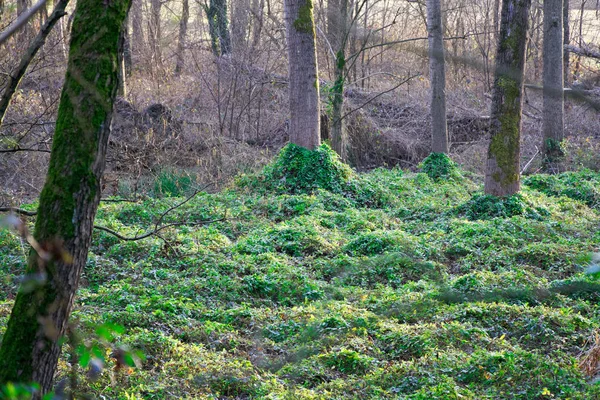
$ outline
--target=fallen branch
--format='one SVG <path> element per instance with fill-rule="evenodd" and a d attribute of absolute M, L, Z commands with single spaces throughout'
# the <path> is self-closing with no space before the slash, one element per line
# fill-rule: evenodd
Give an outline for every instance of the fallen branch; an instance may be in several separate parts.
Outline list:
<path fill-rule="evenodd" d="M 160 215 L 155 224 L 153 229 L 142 234 L 131 237 L 123 235 L 116 231 L 106 227 L 98 225 L 94 225 L 94 229 L 96 229 L 110 234 L 124 241 L 135 241 L 147 238 L 156 235 L 160 237 L 158 234 L 167 228 L 181 226 L 195 226 L 204 225 L 225 220 L 227 216 L 226 214 L 222 217 L 217 219 L 192 222 L 175 222 L 164 224 L 161 223 L 169 213 L 187 203 L 200 193 L 213 184 L 210 183 L 197 190 L 181 202 L 170 207 Z M 33 216 L 37 215 L 37 211 L 30 211 L 17 208 L 7 207 L 0 207 L 0 212 L 7 212 L 25 216 Z M 121 201 L 134 202 L 131 200 L 107 199 L 103 201 L 114 202 Z"/>
<path fill-rule="evenodd" d="M 186 222 L 178 222 L 165 224 L 158 227 L 151 231 L 146 232 L 143 234 L 130 237 L 122 235 L 119 233 L 106 227 L 102 226 L 95 225 L 94 228 L 98 230 L 103 231 L 112 235 L 123 241 L 135 241 L 147 238 L 151 236 L 156 235 L 163 230 L 171 227 L 182 226 L 193 226 L 204 225 L 225 220 L 226 219 L 226 215 L 221 218 L 210 220 L 200 221 L 192 223 Z"/>
<path fill-rule="evenodd" d="M 579 47 L 572 45 L 564 45 L 564 49 L 572 53 L 577 55 L 591 58 L 600 59 L 600 52 L 589 48 L 587 47 Z"/>

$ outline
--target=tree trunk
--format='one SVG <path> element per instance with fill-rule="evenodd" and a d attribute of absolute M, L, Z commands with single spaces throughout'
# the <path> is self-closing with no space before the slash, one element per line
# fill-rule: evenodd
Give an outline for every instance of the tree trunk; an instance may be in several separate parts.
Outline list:
<path fill-rule="evenodd" d="M 264 16 L 264 0 L 252 0 L 252 11 L 253 15 L 252 30 L 252 45 L 253 49 L 257 49 L 259 45 L 264 22 L 263 20 Z"/>
<path fill-rule="evenodd" d="M 233 51 L 238 54 L 244 51 L 246 47 L 248 29 L 249 25 L 249 16 L 250 4 L 249 0 L 238 0 L 233 3 L 232 16 L 231 31 Z"/>
<path fill-rule="evenodd" d="M 329 43 L 333 49 L 339 49 L 339 41 L 342 39 L 339 37 L 340 29 L 341 7 L 341 0 L 327 0 L 327 36 Z"/>
<path fill-rule="evenodd" d="M 562 156 L 561 143 L 564 138 L 564 97 L 563 92 L 564 82 L 563 59 L 564 50 L 563 39 L 563 0 L 544 0 L 544 19 L 543 26 L 544 30 L 543 59 L 544 68 L 543 73 L 543 84 L 544 88 L 543 95 L 543 152 L 545 169 L 554 171 Z"/>
<path fill-rule="evenodd" d="M 312 0 L 284 0 L 285 18 L 288 47 L 289 77 L 289 96 L 291 117 L 290 122 L 289 133 L 291 142 L 311 150 L 320 145 L 320 120 L 319 85 L 317 71 L 316 42 Z"/>
<path fill-rule="evenodd" d="M 222 56 L 231 52 L 231 42 L 229 30 L 229 23 L 227 15 L 227 0 L 210 0 L 210 5 L 204 5 L 209 25 L 209 33 L 211 37 L 211 44 L 212 50 L 215 56 Z"/>
<path fill-rule="evenodd" d="M 488 152 L 485 182 L 485 193 L 497 196 L 507 196 L 517 193 L 520 188 L 520 139 L 522 96 L 529 14 L 531 6 L 531 0 L 503 0 L 499 38 L 497 53 L 493 95 L 492 99 L 490 132 L 491 136 Z"/>
<path fill-rule="evenodd" d="M 448 141 L 446 110 L 445 87 L 446 83 L 444 53 L 444 48 L 442 32 L 441 4 L 440 0 L 427 0 L 427 20 L 429 51 L 429 60 L 431 99 L 432 139 L 432 152 L 437 153 L 448 153 L 449 148 Z"/>
<path fill-rule="evenodd" d="M 31 36 L 31 20 L 26 22 L 24 26 L 20 29 L 20 31 L 18 35 L 18 39 L 19 43 L 23 44 L 28 42 Z M 26 11 L 31 5 L 31 0 L 17 0 L 17 17 Z"/>
<path fill-rule="evenodd" d="M 161 0 L 151 0 L 151 11 L 149 27 L 149 36 L 150 46 L 152 50 L 152 59 L 153 65 L 158 67 L 162 66 L 162 58 L 160 42 L 162 34 L 161 33 L 161 8 L 162 4 Z"/>
<path fill-rule="evenodd" d="M 44 44 L 54 25 L 66 14 L 65 9 L 70 0 L 59 0 L 55 8 L 52 13 L 48 18 L 38 34 L 22 57 L 20 62 L 16 69 L 8 77 L 4 92 L 0 101 L 0 126 L 5 118 L 4 117 L 19 83 L 26 72 L 29 65 L 39 50 Z"/>
<path fill-rule="evenodd" d="M 32 250 L 28 261 L 27 274 L 29 278 L 46 278 L 34 288 L 22 286 L 19 291 L 0 347 L 0 385 L 9 382 L 36 382 L 40 384 L 42 394 L 50 391 L 61 347 L 61 342 L 73 305 L 73 301 L 86 260 L 91 240 L 93 223 L 100 197 L 100 181 L 103 173 L 113 104 L 117 92 L 118 74 L 117 55 L 119 51 L 119 39 L 131 0 L 79 0 L 76 7 L 70 45 L 69 62 L 60 101 L 52 149 L 46 182 L 40 196 L 34 236 L 47 252 L 47 257 L 41 258 Z"/>
<path fill-rule="evenodd" d="M 189 17 L 189 0 L 183 0 L 182 9 L 182 15 L 180 21 L 179 28 L 178 49 L 177 47 L 176 59 L 175 74 L 180 75 L 183 70 L 184 65 L 186 44 L 187 36 L 187 29 Z"/>
<path fill-rule="evenodd" d="M 332 107 L 331 116 L 331 145 L 343 161 L 347 161 L 347 136 L 345 131 L 343 115 L 345 75 L 346 52 L 345 54 L 346 40 L 349 28 L 348 25 L 348 0 L 337 0 L 337 6 L 335 20 L 335 25 L 328 27 L 331 44 L 336 52 L 336 56 L 334 68 L 334 83 L 331 93 L 331 103 Z"/>
<path fill-rule="evenodd" d="M 130 44 L 130 49 L 136 65 L 143 59 L 143 55 L 145 51 L 145 43 L 143 25 L 142 0 L 133 0 L 131 6 L 130 15 L 132 32 L 132 36 Z"/>
<path fill-rule="evenodd" d="M 563 44 L 566 46 L 570 45 L 570 24 L 569 20 L 570 16 L 569 7 L 569 0 L 564 0 L 563 7 Z M 564 48 L 563 55 L 563 61 L 564 85 L 569 87 L 569 75 L 570 63 L 569 59 L 570 55 L 568 50 Z"/>

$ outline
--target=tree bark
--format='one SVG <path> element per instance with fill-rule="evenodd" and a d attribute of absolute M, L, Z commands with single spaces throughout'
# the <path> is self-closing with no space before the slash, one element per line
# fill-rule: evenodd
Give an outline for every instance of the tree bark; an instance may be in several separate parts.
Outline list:
<path fill-rule="evenodd" d="M 161 0 L 151 0 L 151 12 L 149 26 L 149 36 L 150 46 L 152 50 L 152 57 L 153 65 L 158 67 L 162 66 L 162 56 L 160 42 L 162 34 L 161 31 L 161 12 L 162 4 Z"/>
<path fill-rule="evenodd" d="M 189 17 L 189 0 L 183 0 L 182 9 L 182 14 L 179 25 L 179 29 L 178 46 L 177 48 L 176 59 L 175 73 L 178 77 L 182 72 L 184 67 L 185 61 L 185 54 L 187 35 L 187 29 Z"/>
<path fill-rule="evenodd" d="M 79 0 L 76 7 L 71 38 L 68 66 L 60 101 L 50 161 L 45 185 L 40 196 L 34 236 L 47 253 L 43 258 L 32 250 L 28 262 L 26 277 L 45 277 L 33 290 L 25 285 L 20 288 L 0 347 L 0 385 L 9 382 L 37 382 L 42 388 L 34 398 L 38 399 L 50 390 L 61 348 L 61 342 L 73 305 L 73 301 L 90 246 L 93 223 L 100 197 L 100 181 L 103 173 L 113 104 L 118 88 L 118 65 L 115 61 L 119 50 L 119 40 L 131 0 Z"/>
<path fill-rule="evenodd" d="M 31 36 L 31 21 L 27 21 L 20 31 L 18 35 L 18 39 L 20 43 L 27 43 Z M 31 0 L 17 0 L 17 17 L 24 13 L 31 5 Z"/>
<path fill-rule="evenodd" d="M 289 132 L 291 142 L 311 150 L 320 145 L 320 119 L 319 84 L 317 70 L 316 47 L 316 40 L 312 0 L 284 0 L 285 20 L 288 46 L 289 80 L 290 121 Z"/>
<path fill-rule="evenodd" d="M 429 62 L 431 97 L 432 144 L 432 152 L 437 153 L 448 153 L 449 149 L 448 139 L 446 109 L 445 89 L 446 81 L 445 72 L 444 49 L 442 31 L 441 3 L 440 0 L 427 0 L 427 20 L 429 51 Z"/>
<path fill-rule="evenodd" d="M 211 37 L 211 42 L 212 50 L 215 56 L 222 56 L 231 53 L 231 42 L 229 30 L 229 21 L 227 15 L 227 0 L 210 0 L 210 5 L 204 5 L 209 25 L 209 33 Z"/>
<path fill-rule="evenodd" d="M 343 115 L 345 76 L 346 53 L 345 51 L 348 32 L 348 12 L 349 4 L 348 0 L 337 0 L 337 6 L 335 24 L 329 32 L 331 43 L 336 52 L 336 56 L 334 68 L 334 84 L 332 88 L 331 103 L 332 107 L 331 142 L 332 147 L 337 153 L 343 161 L 347 161 L 347 151 L 348 141 L 345 129 Z"/>
<path fill-rule="evenodd" d="M 544 89 L 543 94 L 543 148 L 544 166 L 547 171 L 555 171 L 558 163 L 562 156 L 561 143 L 564 138 L 564 99 L 563 90 L 564 82 L 563 59 L 564 50 L 563 39 L 563 0 L 544 0 L 544 20 L 543 24 L 544 32 L 543 57 L 544 57 L 543 82 Z"/>
<path fill-rule="evenodd" d="M 0 101 L 0 125 L 2 124 L 7 110 L 20 81 L 25 74 L 29 65 L 39 50 L 44 44 L 47 37 L 58 20 L 66 14 L 65 9 L 69 0 L 59 0 L 52 13 L 48 18 L 38 34 L 22 57 L 20 63 L 8 78 L 6 83 L 5 90 Z"/>
<path fill-rule="evenodd" d="M 145 43 L 143 25 L 142 0 L 133 0 L 131 6 L 130 15 L 132 32 L 132 36 L 130 44 L 130 50 L 134 59 L 134 62 L 139 63 L 145 50 Z"/>
<path fill-rule="evenodd" d="M 569 0 L 564 0 L 563 5 L 563 42 L 564 46 L 568 46 L 570 43 L 570 21 L 569 23 L 570 15 L 570 11 Z M 563 52 L 563 59 L 564 85 L 569 87 L 569 82 L 570 56 L 568 50 L 565 48 Z"/>
<path fill-rule="evenodd" d="M 497 196 L 507 196 L 517 193 L 520 188 L 520 137 L 522 98 L 527 37 L 531 0 L 503 0 L 499 38 L 496 60 L 494 87 L 491 110 L 490 127 L 491 136 L 488 152 L 485 182 L 485 193 Z"/>
<path fill-rule="evenodd" d="M 231 30 L 233 52 L 240 54 L 246 48 L 247 42 L 247 36 L 249 25 L 249 18 L 250 4 L 249 0 L 238 0 L 233 3 L 232 15 Z"/>

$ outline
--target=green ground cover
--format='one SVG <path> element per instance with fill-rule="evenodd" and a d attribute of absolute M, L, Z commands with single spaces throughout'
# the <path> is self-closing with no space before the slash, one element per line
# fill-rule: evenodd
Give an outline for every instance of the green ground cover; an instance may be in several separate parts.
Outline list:
<path fill-rule="evenodd" d="M 132 242 L 121 241 L 106 232 L 96 231 L 74 314 L 85 340 L 99 324 L 112 323 L 125 327 L 125 333 L 116 332 L 114 340 L 146 354 L 140 369 L 115 368 L 115 360 L 106 352 L 106 367 L 97 380 L 81 379 L 82 390 L 98 398 L 129 399 L 197 398 L 334 399 L 600 399 L 600 385 L 589 384 L 577 365 L 577 357 L 600 324 L 600 279 L 585 272 L 592 254 L 600 249 L 600 174 L 585 171 L 554 176 L 537 175 L 526 178 L 521 195 L 499 201 L 482 195 L 481 186 L 455 166 L 437 158 L 423 164 L 423 174 L 381 169 L 359 175 L 341 165 L 326 146 L 316 153 L 290 147 L 261 174 L 243 176 L 219 194 L 200 194 L 168 215 L 164 222 L 225 219 L 205 225 L 179 226 L 163 230 L 160 236 Z M 132 237 L 152 227 L 157 216 L 183 199 L 165 196 L 136 203 L 102 203 L 96 223 Z M 14 234 L 0 229 L 0 335 L 4 330 L 16 289 L 15 277 L 22 273 L 25 260 L 23 246 Z M 67 354 L 60 360 L 60 378 L 70 371 Z M 318 173 L 297 161 L 297 156 L 323 169 Z"/>

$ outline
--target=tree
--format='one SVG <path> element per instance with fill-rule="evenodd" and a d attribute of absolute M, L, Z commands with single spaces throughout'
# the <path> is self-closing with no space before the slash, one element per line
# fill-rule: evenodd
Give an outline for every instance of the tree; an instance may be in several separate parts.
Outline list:
<path fill-rule="evenodd" d="M 445 90 L 446 81 L 445 72 L 444 49 L 442 31 L 441 4 L 441 0 L 427 0 L 427 20 L 429 51 L 429 62 L 431 97 L 432 142 L 432 152 L 437 153 L 448 153 L 448 139 L 446 109 Z"/>
<path fill-rule="evenodd" d="M 161 12 L 162 4 L 161 0 L 151 0 L 151 12 L 149 24 L 149 38 L 150 44 L 152 51 L 152 65 L 157 66 L 162 66 L 162 56 L 160 42 L 162 36 L 161 29 Z"/>
<path fill-rule="evenodd" d="M 522 99 L 525 61 L 525 56 L 531 0 L 503 0 L 496 63 L 490 122 L 490 141 L 487 160 L 485 183 L 485 193 L 497 196 L 507 196 L 517 193 L 520 188 L 520 138 Z"/>
<path fill-rule="evenodd" d="M 61 342 L 73 305 L 73 301 L 86 260 L 91 240 L 93 223 L 100 197 L 100 180 L 103 173 L 113 106 L 118 86 L 118 58 L 120 38 L 131 0 L 78 0 L 71 35 L 68 67 L 61 96 L 47 177 L 40 197 L 34 237 L 44 250 L 42 254 L 31 251 L 26 272 L 27 276 L 46 277 L 32 290 L 25 285 L 20 288 L 0 347 L 0 385 L 10 382 L 38 382 L 42 393 L 50 391 L 61 347 Z"/>
<path fill-rule="evenodd" d="M 130 50 L 132 53 L 132 55 L 136 57 L 134 61 L 138 63 L 144 51 L 145 43 L 144 39 L 143 22 L 142 4 L 142 0 L 133 0 L 132 3 L 129 17 L 131 21 L 132 35 L 130 43 Z"/>
<path fill-rule="evenodd" d="M 176 58 L 175 74 L 180 75 L 183 69 L 184 65 L 184 54 L 186 47 L 187 33 L 187 29 L 189 17 L 189 0 L 183 0 L 182 5 L 182 14 L 179 25 L 179 30 L 178 45 L 177 49 Z"/>
<path fill-rule="evenodd" d="M 543 95 L 543 149 L 544 165 L 547 170 L 552 170 L 556 168 L 556 164 L 562 156 L 561 143 L 564 137 L 564 99 L 563 92 L 564 82 L 563 17 L 563 0 L 544 0 L 543 7 L 544 17 L 543 28 L 544 32 L 543 51 L 543 84 L 544 88 Z"/>
<path fill-rule="evenodd" d="M 316 40 L 312 0 L 284 0 L 285 19 L 288 47 L 289 81 L 290 122 L 289 133 L 291 142 L 312 150 L 320 145 L 320 119 L 319 86 L 317 71 L 316 46 Z"/>
<path fill-rule="evenodd" d="M 229 21 L 227 15 L 227 0 L 210 0 L 210 4 L 204 4 L 205 11 L 207 16 L 209 27 L 209 32 L 211 39 L 211 45 L 213 54 L 218 57 L 231 53 L 231 42 L 229 30 Z"/>
<path fill-rule="evenodd" d="M 337 0 L 337 10 L 328 10 L 329 18 L 329 23 L 328 30 L 330 37 L 330 42 L 335 52 L 334 69 L 334 83 L 331 92 L 332 120 L 331 129 L 331 141 L 332 147 L 338 154 L 342 160 L 347 161 L 347 136 L 344 127 L 343 113 L 346 54 L 346 47 L 349 30 L 348 15 L 349 7 L 348 0 Z"/>
<path fill-rule="evenodd" d="M 569 79 L 570 59 L 569 52 L 566 46 L 570 45 L 570 24 L 569 20 L 570 16 L 569 0 L 563 0 L 563 31 L 564 29 L 563 38 L 563 43 L 565 47 L 563 53 L 564 85 L 569 86 Z"/>

